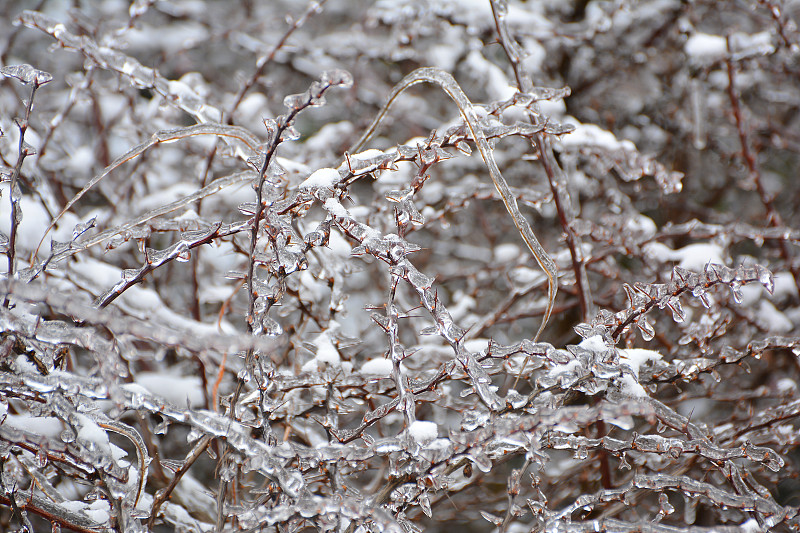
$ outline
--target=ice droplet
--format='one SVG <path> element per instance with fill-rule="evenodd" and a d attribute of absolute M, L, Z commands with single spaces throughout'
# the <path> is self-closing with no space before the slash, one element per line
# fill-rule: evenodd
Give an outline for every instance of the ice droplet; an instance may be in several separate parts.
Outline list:
<path fill-rule="evenodd" d="M 502 518 L 493 515 L 487 512 L 482 510 L 483 511 L 480 511 L 481 516 L 487 521 L 495 525 L 496 526 L 500 526 L 503 522 Z"/>
<path fill-rule="evenodd" d="M 432 518 L 432 512 L 429 499 L 427 493 L 423 493 L 419 498 L 419 503 L 422 510 L 428 518 Z"/>
<path fill-rule="evenodd" d="M 76 436 L 75 432 L 71 429 L 66 429 L 60 433 L 60 437 L 62 441 L 67 444 L 75 442 Z"/>
<path fill-rule="evenodd" d="M 741 304 L 743 299 L 743 296 L 741 288 L 741 283 L 735 281 L 730 283 L 730 288 L 733 298 L 736 303 Z"/>
<path fill-rule="evenodd" d="M 772 471 L 775 472 L 779 471 L 785 464 L 784 460 L 776 454 L 772 453 L 768 453 L 764 460 L 762 461 L 764 465 Z"/>
<path fill-rule="evenodd" d="M 306 95 L 302 93 L 294 94 L 288 95 L 284 98 L 283 103 L 284 107 L 293 110 L 300 109 L 305 103 L 306 99 Z"/>
<path fill-rule="evenodd" d="M 656 334 L 654 329 L 647 319 L 643 315 L 636 323 L 642 337 L 642 339 L 648 342 L 652 340 Z"/>
<path fill-rule="evenodd" d="M 472 431 L 480 427 L 484 427 L 489 421 L 490 417 L 488 411 L 468 410 L 462 417 L 461 427 L 465 431 Z"/>
<path fill-rule="evenodd" d="M 90 229 L 96 226 L 96 216 L 91 218 L 84 223 L 80 223 L 76 225 L 73 230 L 72 237 L 73 241 Z"/>
<path fill-rule="evenodd" d="M 281 134 L 280 141 L 293 141 L 298 139 L 301 137 L 301 133 L 292 125 L 290 125 L 285 128 Z"/>
<path fill-rule="evenodd" d="M 35 83 L 38 85 L 42 85 L 52 80 L 52 75 L 44 71 L 36 69 L 28 64 L 22 64 L 18 65 L 11 65 L 0 68 L 0 74 L 18 79 L 24 84 Z"/>
<path fill-rule="evenodd" d="M 707 293 L 704 292 L 699 295 L 699 298 L 702 304 L 706 309 L 710 309 L 711 307 L 711 301 Z"/>
<path fill-rule="evenodd" d="M 673 459 L 678 459 L 681 455 L 683 452 L 682 446 L 674 445 L 668 449 L 668 455 Z"/>
<path fill-rule="evenodd" d="M 698 500 L 689 496 L 684 493 L 684 498 L 685 502 L 684 507 L 684 523 L 691 525 L 695 523 L 696 517 Z"/>
<path fill-rule="evenodd" d="M 46 450 L 44 446 L 40 446 L 36 453 L 35 462 L 37 468 L 44 468 L 48 462 L 48 458 Z"/>
<path fill-rule="evenodd" d="M 774 277 L 770 270 L 760 265 L 756 265 L 756 269 L 759 281 L 770 294 L 772 294 L 775 286 Z"/>
<path fill-rule="evenodd" d="M 667 304 L 672 312 L 673 320 L 678 323 L 684 322 L 686 316 L 679 299 L 677 298 L 671 298 Z"/>
<path fill-rule="evenodd" d="M 659 506 L 661 514 L 665 515 L 669 515 L 673 513 L 675 509 L 670 503 L 667 494 L 661 493 L 658 498 Z"/>
<path fill-rule="evenodd" d="M 325 71 L 321 76 L 320 81 L 324 84 L 346 88 L 352 87 L 353 81 L 353 77 L 348 71 L 340 69 L 335 69 L 333 70 Z"/>
<path fill-rule="evenodd" d="M 486 473 L 490 472 L 492 467 L 492 463 L 488 456 L 484 453 L 479 451 L 479 452 L 469 454 L 468 458 L 472 460 L 477 467 L 483 472 Z"/>

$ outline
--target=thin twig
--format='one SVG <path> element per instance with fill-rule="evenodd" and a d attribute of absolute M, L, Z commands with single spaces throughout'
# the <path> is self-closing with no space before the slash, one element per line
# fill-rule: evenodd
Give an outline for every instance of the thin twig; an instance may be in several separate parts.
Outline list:
<path fill-rule="evenodd" d="M 32 110 L 34 97 L 36 92 L 40 86 L 38 79 L 34 79 L 31 83 L 31 89 L 25 110 L 25 115 L 23 119 L 17 121 L 17 125 L 19 130 L 18 153 L 18 158 L 12 173 L 10 183 L 10 229 L 7 255 L 8 269 L 8 279 L 14 278 L 15 266 L 15 259 L 16 243 L 19 221 L 21 217 L 19 210 L 19 199 L 17 193 L 19 186 L 17 182 L 20 176 L 21 168 L 26 157 L 34 153 L 29 148 L 25 141 L 25 136 Z M 6 296 L 3 303 L 3 307 L 8 307 L 9 301 Z"/>
<path fill-rule="evenodd" d="M 728 57 L 726 63 L 728 78 L 727 92 L 730 100 L 741 149 L 741 155 L 748 169 L 749 180 L 754 184 L 767 214 L 768 225 L 775 227 L 783 227 L 784 223 L 780 214 L 775 207 L 772 197 L 765 188 L 755 154 L 751 151 L 744 118 L 740 104 L 740 100 L 735 85 L 735 68 L 732 59 Z M 800 268 L 793 259 L 793 254 L 785 239 L 780 239 L 778 243 L 781 254 L 794 279 L 798 292 L 800 292 Z M 729 57 L 731 55 L 730 38 L 729 35 L 726 40 Z"/>

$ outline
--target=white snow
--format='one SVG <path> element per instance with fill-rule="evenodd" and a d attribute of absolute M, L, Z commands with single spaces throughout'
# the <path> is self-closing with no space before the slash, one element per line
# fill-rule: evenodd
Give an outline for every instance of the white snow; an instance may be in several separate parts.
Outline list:
<path fill-rule="evenodd" d="M 756 55 L 764 55 L 774 53 L 776 47 L 773 43 L 774 33 L 769 31 L 757 32 L 759 33 L 749 34 L 738 32 L 732 34 L 730 39 L 731 43 L 731 48 L 739 55 L 749 56 Z"/>
<path fill-rule="evenodd" d="M 336 169 L 330 168 L 320 168 L 312 173 L 312 174 L 298 186 L 301 188 L 317 188 L 321 187 L 332 188 L 337 183 L 340 178 L 340 174 Z"/>
<path fill-rule="evenodd" d="M 634 372 L 638 375 L 641 366 L 650 361 L 658 361 L 662 359 L 662 354 L 654 350 L 635 348 L 628 349 L 618 349 L 620 356 L 621 362 L 629 365 Z"/>
<path fill-rule="evenodd" d="M 571 117 L 566 117 L 565 122 L 575 125 L 575 129 L 571 132 L 560 137 L 559 141 L 559 145 L 564 148 L 580 148 L 588 146 L 604 148 L 608 150 L 635 150 L 635 146 L 631 141 L 625 140 L 621 141 L 611 132 L 593 124 L 584 124 Z"/>
<path fill-rule="evenodd" d="M 586 339 L 585 339 L 578 344 L 578 346 L 590 351 L 595 352 L 603 352 L 608 348 L 601 335 L 595 335 Z"/>
<path fill-rule="evenodd" d="M 641 234 L 641 238 L 648 239 L 653 237 L 657 231 L 657 227 L 654 221 L 650 218 L 641 214 L 637 214 L 637 215 L 627 219 L 626 224 L 626 228 Z"/>
<path fill-rule="evenodd" d="M 764 530 L 762 528 L 759 524 L 754 518 L 751 518 L 739 525 L 741 533 L 758 533 Z"/>
<path fill-rule="evenodd" d="M 83 513 L 99 524 L 106 524 L 110 517 L 110 505 L 108 501 L 100 499 L 89 503 L 81 501 L 67 501 L 57 504 L 61 507 L 75 513 Z"/>
<path fill-rule="evenodd" d="M 653 241 L 645 244 L 642 249 L 646 256 L 660 263 L 665 263 L 673 260 L 675 251 L 662 243 Z"/>
<path fill-rule="evenodd" d="M 688 39 L 684 47 L 684 51 L 693 61 L 700 62 L 709 62 L 724 57 L 727 52 L 727 46 L 725 38 L 721 36 L 702 33 L 696 33 Z"/>
<path fill-rule="evenodd" d="M 83 442 L 84 444 L 93 445 L 106 456 L 112 456 L 111 446 L 106 432 L 99 425 L 86 415 L 78 413 L 77 415 L 79 422 L 79 428 L 77 436 L 78 440 Z"/>
<path fill-rule="evenodd" d="M 333 215 L 340 218 L 350 218 L 351 216 L 347 209 L 340 203 L 338 199 L 334 198 L 329 198 L 324 202 L 324 206 L 327 211 Z"/>
<path fill-rule="evenodd" d="M 780 378 L 776 383 L 776 387 L 780 392 L 785 393 L 795 393 L 798 389 L 798 385 L 793 379 L 789 378 Z"/>
<path fill-rule="evenodd" d="M 437 44 L 428 48 L 427 53 L 431 66 L 435 66 L 450 72 L 454 71 L 459 59 L 463 55 L 466 43 L 461 39 L 460 34 L 457 28 L 451 25 L 445 25 L 440 30 L 442 34 L 441 42 L 447 44 Z"/>
<path fill-rule="evenodd" d="M 653 350 L 634 348 L 629 349 L 618 349 L 620 356 L 620 363 L 628 365 L 636 375 L 636 379 L 629 374 L 623 374 L 620 380 L 621 387 L 620 388 L 622 393 L 635 397 L 642 397 L 647 396 L 647 392 L 638 381 L 638 376 L 641 366 L 649 361 L 658 361 L 662 359 L 662 355 L 658 352 Z"/>
<path fill-rule="evenodd" d="M 335 255 L 341 258 L 348 258 L 351 254 L 352 248 L 347 240 L 337 231 L 331 231 L 328 243 L 328 249 Z"/>
<path fill-rule="evenodd" d="M 724 251 L 719 245 L 711 243 L 694 243 L 686 246 L 675 251 L 677 260 L 679 260 L 679 266 L 688 270 L 699 272 L 703 271 L 707 263 L 725 264 L 724 255 Z"/>
<path fill-rule="evenodd" d="M 772 296 L 774 298 L 793 298 L 798 296 L 798 290 L 793 275 L 789 272 L 779 272 L 774 274 L 774 288 Z"/>
<path fill-rule="evenodd" d="M 84 509 L 84 513 L 96 522 L 102 524 L 107 523 L 110 518 L 111 509 L 110 504 L 107 500 L 98 499 L 91 503 Z"/>
<path fill-rule="evenodd" d="M 194 209 L 189 208 L 181 215 L 175 218 L 176 221 L 189 221 L 201 219 L 199 215 Z"/>
<path fill-rule="evenodd" d="M 334 366 L 341 366 L 341 359 L 338 351 L 333 343 L 329 333 L 332 328 L 338 328 L 338 324 L 332 321 L 329 329 L 322 332 L 314 339 L 313 344 L 317 347 L 316 356 L 302 366 L 302 371 L 307 372 L 317 371 L 320 364 L 326 364 Z"/>
<path fill-rule="evenodd" d="M 66 157 L 66 168 L 76 174 L 86 175 L 92 167 L 95 156 L 94 150 L 89 146 L 83 145 L 85 146 L 80 146 L 71 151 Z"/>
<path fill-rule="evenodd" d="M 474 298 L 460 290 L 458 290 L 453 295 L 451 304 L 448 308 L 452 319 L 458 322 L 464 321 L 467 314 L 476 306 L 476 301 Z"/>
<path fill-rule="evenodd" d="M 363 151 L 356 154 L 351 154 L 350 157 L 351 160 L 364 161 L 370 160 L 385 155 L 383 151 L 376 149 L 370 149 Z"/>
<path fill-rule="evenodd" d="M 22 414 L 8 414 L 2 424 L 45 437 L 52 438 L 59 438 L 65 427 L 59 418 L 53 417 L 38 417 Z"/>
<path fill-rule="evenodd" d="M 304 142 L 304 152 L 308 152 L 308 159 L 312 160 L 319 157 L 319 153 L 326 150 L 337 151 L 341 145 L 343 140 L 353 135 L 354 127 L 352 123 L 348 121 L 341 121 L 323 125 L 320 129 Z"/>
<path fill-rule="evenodd" d="M 193 512 L 205 512 L 215 507 L 215 500 L 206 486 L 201 483 L 193 476 L 187 473 L 181 477 L 180 481 L 175 489 L 175 494 L 184 505 Z"/>
<path fill-rule="evenodd" d="M 561 119 L 566 113 L 566 103 L 561 99 L 557 100 L 540 100 L 538 103 L 540 113 L 546 117 L 556 119 Z"/>
<path fill-rule="evenodd" d="M 33 251 L 42 237 L 51 219 L 41 202 L 26 194 L 22 194 L 19 205 L 22 211 L 22 220 L 17 226 L 17 250 Z M 63 242 L 72 240 L 72 228 L 82 221 L 72 213 L 67 213 L 61 220 L 55 230 L 50 232 L 42 245 L 39 256 L 49 254 L 49 240 L 53 239 Z M 10 185 L 7 181 L 0 185 L 0 232 L 7 236 L 10 235 L 10 208 L 9 203 Z M 6 261 L 2 260 L 0 264 L 0 272 L 5 272 L 7 268 Z"/>
<path fill-rule="evenodd" d="M 785 334 L 791 331 L 794 327 L 792 322 L 788 319 L 784 313 L 780 311 L 770 302 L 766 300 L 760 300 L 759 309 L 757 315 L 758 322 L 766 327 L 769 332 L 775 334 Z"/>
<path fill-rule="evenodd" d="M 512 282 L 521 287 L 531 286 L 544 280 L 547 276 L 539 269 L 535 269 L 520 265 L 508 271 L 508 275 Z"/>
<path fill-rule="evenodd" d="M 555 377 L 561 374 L 573 371 L 581 366 L 580 362 L 576 358 L 564 364 L 556 364 L 549 370 L 549 374 L 551 377 Z"/>
<path fill-rule="evenodd" d="M 698 272 L 702 272 L 708 263 L 725 264 L 724 251 L 722 247 L 713 243 L 697 243 L 691 244 L 677 250 L 675 250 L 659 242 L 649 242 L 642 248 L 646 255 L 659 262 L 666 263 L 672 261 L 677 261 L 679 266 L 687 270 Z"/>
<path fill-rule="evenodd" d="M 152 372 L 140 372 L 136 374 L 136 383 L 150 391 L 153 394 L 163 398 L 177 406 L 184 406 L 188 403 L 190 407 L 198 407 L 203 405 L 204 401 L 204 396 L 202 388 L 202 382 L 200 378 L 196 376 L 183 376 Z M 123 384 L 123 389 L 127 386 Z"/>
<path fill-rule="evenodd" d="M 14 361 L 15 369 L 16 373 L 24 373 L 37 374 L 38 370 L 36 366 L 24 355 L 20 354 L 20 355 L 16 357 Z M 46 390 L 52 390 L 50 387 Z"/>
<path fill-rule="evenodd" d="M 263 93 L 256 91 L 251 91 L 244 97 L 239 106 L 236 113 L 236 123 L 253 131 L 262 131 L 264 127 L 262 117 L 274 116 L 269 107 L 268 100 Z"/>
<path fill-rule="evenodd" d="M 488 347 L 490 340 L 486 338 L 475 338 L 464 341 L 464 348 L 468 351 L 472 353 L 480 353 Z"/>
<path fill-rule="evenodd" d="M 360 370 L 362 374 L 379 376 L 383 377 L 387 377 L 391 375 L 393 370 L 393 364 L 390 359 L 382 357 L 378 357 L 365 362 L 362 366 Z"/>
<path fill-rule="evenodd" d="M 643 397 L 647 396 L 647 392 L 635 378 L 629 374 L 623 374 L 620 380 L 620 391 L 632 397 Z"/>
<path fill-rule="evenodd" d="M 500 263 L 508 263 L 514 261 L 519 258 L 521 251 L 520 247 L 518 245 L 511 243 L 505 243 L 496 246 L 494 249 L 494 260 Z"/>
<path fill-rule="evenodd" d="M 473 77 L 480 79 L 487 93 L 490 100 L 497 101 L 507 100 L 514 96 L 516 89 L 509 84 L 509 79 L 505 72 L 496 65 L 490 62 L 477 50 L 472 50 L 467 56 L 463 63 L 464 67 L 468 69 Z"/>
<path fill-rule="evenodd" d="M 427 421 L 422 421 L 416 420 L 409 426 L 408 431 L 414 440 L 421 444 L 426 444 L 432 441 L 438 437 L 438 427 L 436 423 Z"/>

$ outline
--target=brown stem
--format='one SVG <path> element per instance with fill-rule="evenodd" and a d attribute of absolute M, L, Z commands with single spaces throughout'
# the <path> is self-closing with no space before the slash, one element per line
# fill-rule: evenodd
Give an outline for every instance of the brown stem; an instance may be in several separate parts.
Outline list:
<path fill-rule="evenodd" d="M 19 134 L 18 151 L 18 158 L 11 176 L 9 193 L 10 203 L 10 230 L 7 255 L 8 267 L 8 279 L 13 279 L 14 275 L 15 259 L 15 251 L 18 228 L 18 201 L 15 197 L 15 189 L 18 188 L 17 182 L 20 176 L 22 165 L 26 157 L 30 154 L 25 142 L 25 135 L 32 109 L 35 94 L 40 85 L 38 79 L 34 79 L 31 83 L 31 92 L 26 106 L 24 119 L 18 121 Z M 10 302 L 7 295 L 3 303 L 3 307 L 8 307 Z"/>
<path fill-rule="evenodd" d="M 735 88 L 735 68 L 729 56 L 726 60 L 728 79 L 728 94 L 730 101 L 741 147 L 741 155 L 748 169 L 748 176 L 755 186 L 767 214 L 768 225 L 775 227 L 783 227 L 782 217 L 775 207 L 772 196 L 766 191 L 756 159 L 756 155 L 751 150 L 748 141 L 746 127 L 740 104 L 740 100 Z M 785 239 L 778 240 L 781 255 L 793 276 L 798 291 L 800 291 L 800 268 L 794 264 L 791 251 Z M 730 56 L 730 38 L 726 37 L 726 42 Z"/>
<path fill-rule="evenodd" d="M 180 468 L 176 471 L 174 476 L 167 487 L 156 493 L 153 502 L 148 523 L 148 529 L 152 530 L 156 518 L 159 510 L 162 504 L 167 501 L 180 480 L 183 476 L 208 447 L 211 441 L 211 436 L 204 435 L 186 457 Z"/>
<path fill-rule="evenodd" d="M 571 228 L 572 214 L 569 196 L 566 192 L 563 171 L 557 161 L 551 145 L 547 136 L 544 132 L 539 132 L 534 137 L 534 144 L 540 155 L 540 159 L 547 176 L 559 218 L 571 256 L 572 267 L 576 277 L 576 285 L 578 289 L 582 320 L 587 321 L 594 312 L 594 306 L 588 281 L 585 265 L 580 247 L 580 241 Z M 492 0 L 491 7 L 498 35 L 498 41 L 505 53 L 514 73 L 518 90 L 522 92 L 529 92 L 532 88 L 531 78 L 524 72 L 524 68 L 516 51 L 518 45 L 509 32 L 505 21 L 498 11 L 494 0 Z M 528 117 L 532 124 L 539 124 L 539 118 L 528 109 Z"/>

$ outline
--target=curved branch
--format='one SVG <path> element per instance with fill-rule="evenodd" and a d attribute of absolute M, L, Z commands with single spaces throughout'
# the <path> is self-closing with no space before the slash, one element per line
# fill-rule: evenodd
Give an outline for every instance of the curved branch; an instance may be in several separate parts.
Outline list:
<path fill-rule="evenodd" d="M 354 153 L 360 151 L 375 132 L 396 99 L 404 90 L 416 84 L 424 82 L 434 83 L 440 86 L 456 104 L 472 135 L 497 190 L 517 229 L 537 262 L 548 278 L 548 302 L 542 322 L 534 338 L 536 342 L 547 323 L 552 312 L 557 291 L 557 266 L 541 245 L 527 221 L 520 212 L 515 198 L 501 174 L 484 133 L 480 126 L 472 104 L 453 77 L 445 71 L 432 67 L 424 67 L 412 72 L 393 88 L 385 105 L 370 126 L 350 151 Z"/>

